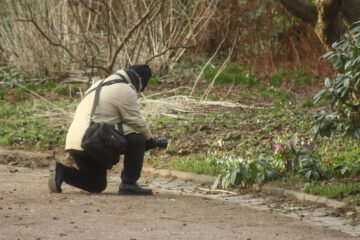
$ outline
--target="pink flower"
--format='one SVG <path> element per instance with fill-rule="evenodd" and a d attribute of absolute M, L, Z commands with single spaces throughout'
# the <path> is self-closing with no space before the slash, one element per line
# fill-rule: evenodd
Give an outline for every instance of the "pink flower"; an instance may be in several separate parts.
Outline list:
<path fill-rule="evenodd" d="M 275 150 L 277 152 L 282 151 L 285 149 L 283 147 L 277 144 L 274 144 Z"/>
<path fill-rule="evenodd" d="M 325 147 L 324 152 L 330 152 L 330 151 L 327 147 L 326 149 Z"/>

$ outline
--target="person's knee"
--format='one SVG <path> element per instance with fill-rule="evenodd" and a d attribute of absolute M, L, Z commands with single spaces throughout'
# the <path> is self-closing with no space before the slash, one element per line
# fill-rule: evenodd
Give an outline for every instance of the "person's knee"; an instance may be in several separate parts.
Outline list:
<path fill-rule="evenodd" d="M 88 192 L 93 193 L 99 193 L 105 190 L 107 186 L 107 184 L 106 180 L 104 181 L 105 180 L 94 179 L 93 181 L 89 182 L 88 188 Z"/>

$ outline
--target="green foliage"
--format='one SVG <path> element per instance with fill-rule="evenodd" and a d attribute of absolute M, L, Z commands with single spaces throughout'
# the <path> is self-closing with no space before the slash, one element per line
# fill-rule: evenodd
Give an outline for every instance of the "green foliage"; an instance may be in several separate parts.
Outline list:
<path fill-rule="evenodd" d="M 314 83 L 315 77 L 311 75 L 309 75 L 306 71 L 302 69 L 298 69 L 294 72 L 289 72 L 289 71 L 282 68 L 278 68 L 276 72 L 271 75 L 270 80 L 270 84 L 276 88 L 278 88 L 283 84 L 286 79 L 290 79 L 291 80 L 293 85 L 298 86 L 311 85 Z"/>
<path fill-rule="evenodd" d="M 249 86 L 254 86 L 257 82 L 257 80 L 255 76 L 251 74 L 251 71 L 249 71 L 249 67 L 243 67 L 243 68 L 237 65 L 233 64 L 234 65 L 227 66 L 224 70 L 224 71 L 220 73 L 220 75 L 216 78 L 215 83 L 219 84 L 224 83 L 228 83 L 241 84 Z M 209 79 L 213 79 L 219 71 L 219 67 L 217 67 L 207 66 L 204 71 L 203 77 Z M 251 66 L 250 69 L 251 70 Z"/>
<path fill-rule="evenodd" d="M 0 82 L 8 83 L 14 81 L 18 81 L 22 76 L 15 68 L 5 67 L 0 67 Z"/>
<path fill-rule="evenodd" d="M 49 91 L 55 89 L 57 87 L 57 83 L 52 81 L 47 81 L 45 82 L 41 84 L 40 83 L 39 89 L 42 91 Z M 67 86 L 67 84 L 64 85 Z"/>
<path fill-rule="evenodd" d="M 291 78 L 293 79 L 295 85 L 298 86 L 308 85 L 312 85 L 314 81 L 314 77 L 308 74 L 302 69 L 298 69 L 298 70 L 291 74 Z"/>
<path fill-rule="evenodd" d="M 279 68 L 276 73 L 272 74 L 270 78 L 270 82 L 273 87 L 278 88 L 283 84 L 285 76 L 286 76 L 285 70 L 281 68 Z"/>
<path fill-rule="evenodd" d="M 360 183 L 338 183 L 320 184 L 317 182 L 313 182 L 315 183 L 309 183 L 304 186 L 304 191 L 305 191 L 312 194 L 325 196 L 331 198 L 338 199 L 336 200 L 341 200 L 345 198 L 346 196 L 349 200 L 349 196 L 352 195 L 359 194 L 360 192 Z"/>
<path fill-rule="evenodd" d="M 220 183 L 223 189 L 233 186 L 241 184 L 245 187 L 251 187 L 253 183 L 258 182 L 256 183 L 262 184 L 267 181 L 277 179 L 281 177 L 282 175 L 279 170 L 271 166 L 267 161 L 261 159 L 256 161 L 244 162 L 239 162 L 229 165 L 227 170 L 218 175 L 211 189 L 216 189 Z"/>
<path fill-rule="evenodd" d="M 28 102 L 18 102 L 15 104 L 5 102 L 0 105 L 0 144 L 9 145 L 22 145 L 32 149 L 53 149 L 57 147 L 63 147 L 65 139 L 65 130 L 66 126 L 62 124 L 57 124 L 45 119 L 41 116 L 34 115 L 34 107 L 32 103 Z"/>
<path fill-rule="evenodd" d="M 290 93 L 282 91 L 283 90 L 276 89 L 272 87 L 268 87 L 264 85 L 260 85 L 258 89 L 258 94 L 263 98 L 275 98 L 281 101 L 291 100 L 292 96 Z"/>
<path fill-rule="evenodd" d="M 353 174 L 360 174 L 360 159 L 354 162 L 347 162 L 343 161 L 341 162 L 337 162 L 332 169 L 335 175 L 342 177 L 348 177 Z"/>
<path fill-rule="evenodd" d="M 2 25 L 10 21 L 9 15 L 9 11 L 7 7 L 6 0 L 0 0 L 0 24 Z"/>
<path fill-rule="evenodd" d="M 322 171 L 319 167 L 317 163 L 318 161 L 318 159 L 309 156 L 304 158 L 299 161 L 300 167 L 299 174 L 307 179 L 319 180 L 322 179 L 323 175 Z"/>
<path fill-rule="evenodd" d="M 360 194 L 352 193 L 354 194 L 348 195 L 350 196 L 345 196 L 344 201 L 345 203 L 353 205 L 360 206 Z"/>
<path fill-rule="evenodd" d="M 312 179 L 319 180 L 322 178 L 323 174 L 317 163 L 320 160 L 313 151 L 313 145 L 304 144 L 297 148 L 298 143 L 298 139 L 296 135 L 293 135 L 290 140 L 288 145 L 282 146 L 278 144 L 274 144 L 275 150 L 274 161 L 280 166 L 287 172 L 299 173 L 302 176 L 308 179 Z"/>
<path fill-rule="evenodd" d="M 0 90 L 0 101 L 4 100 L 5 98 L 5 90 Z"/>
<path fill-rule="evenodd" d="M 158 85 L 159 81 L 158 77 L 154 77 L 154 76 L 150 78 L 148 84 L 152 86 L 154 85 Z"/>
<path fill-rule="evenodd" d="M 313 107 L 315 106 L 314 102 L 311 98 L 307 97 L 305 97 L 302 101 L 301 106 L 303 107 L 307 107 L 311 108 L 309 107 Z"/>
<path fill-rule="evenodd" d="M 57 94 L 60 96 L 68 96 L 69 94 L 69 86 L 67 85 L 66 85 L 59 87 L 57 90 Z"/>
<path fill-rule="evenodd" d="M 324 58 L 332 61 L 333 67 L 337 70 L 337 74 L 334 79 L 326 78 L 324 83 L 326 88 L 321 90 L 314 96 L 315 102 L 318 102 L 322 99 L 328 99 L 331 103 L 332 112 L 329 113 L 321 112 L 317 115 L 317 122 L 313 128 L 315 135 L 326 136 L 330 136 L 332 132 L 337 131 L 342 132 L 343 136 L 351 136 L 357 139 L 360 139 L 360 59 L 360 22 L 358 22 L 352 30 L 353 34 L 345 34 L 345 39 L 340 42 L 336 42 L 332 45 L 333 49 L 324 55 Z"/>
<path fill-rule="evenodd" d="M 218 174 L 221 170 L 222 166 L 218 164 L 217 159 L 211 156 L 209 157 L 205 155 L 200 154 L 195 157 L 196 158 L 184 157 L 175 157 L 171 163 L 170 166 L 176 169 L 202 174 L 206 174 L 213 175 Z"/>
<path fill-rule="evenodd" d="M 154 132 L 158 132 L 172 139 L 171 147 L 167 150 L 165 154 L 151 159 L 165 159 L 157 164 L 164 165 L 169 164 L 172 168 L 200 173 L 213 174 L 219 174 L 216 184 L 222 187 L 229 187 L 238 184 L 248 187 L 254 183 L 272 180 L 273 176 L 290 178 L 294 176 L 301 177 L 304 181 L 315 180 L 323 180 L 335 177 L 351 176 L 358 173 L 358 153 L 360 149 L 358 142 L 352 139 L 340 140 L 334 136 L 329 140 L 319 139 L 313 143 L 309 129 L 309 124 L 312 120 L 312 114 L 311 109 L 298 108 L 285 103 L 280 106 L 266 109 L 245 109 L 241 111 L 219 112 L 209 112 L 205 114 L 181 114 L 176 122 L 172 117 L 159 116 L 150 118 L 150 124 Z M 275 143 L 282 147 L 282 151 L 274 151 L 273 143 Z M 295 130 L 297 135 L 302 138 L 292 137 Z M 338 164 L 345 161 L 347 164 Z"/>

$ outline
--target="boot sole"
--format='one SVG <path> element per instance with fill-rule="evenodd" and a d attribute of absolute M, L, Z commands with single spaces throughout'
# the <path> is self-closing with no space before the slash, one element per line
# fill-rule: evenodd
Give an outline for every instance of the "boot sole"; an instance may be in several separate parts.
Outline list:
<path fill-rule="evenodd" d="M 153 195 L 153 194 L 152 190 L 151 192 L 138 192 L 123 190 L 119 190 L 118 193 L 118 195 Z"/>
<path fill-rule="evenodd" d="M 48 181 L 48 187 L 50 191 L 55 193 L 59 193 L 62 191 L 59 191 L 56 185 L 56 179 L 55 179 L 56 177 L 55 164 L 52 164 L 51 168 L 50 169 L 50 173 Z"/>

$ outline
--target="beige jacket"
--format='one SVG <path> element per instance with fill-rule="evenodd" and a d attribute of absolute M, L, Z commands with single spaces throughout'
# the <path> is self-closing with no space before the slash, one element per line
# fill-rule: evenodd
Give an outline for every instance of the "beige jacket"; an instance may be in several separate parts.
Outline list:
<path fill-rule="evenodd" d="M 99 99 L 94 116 L 94 121 L 97 122 L 102 121 L 114 125 L 121 122 L 123 123 L 124 134 L 128 134 L 134 132 L 143 134 L 146 140 L 150 139 L 152 136 L 151 132 L 146 121 L 141 114 L 139 110 L 139 106 L 137 100 L 137 93 L 135 88 L 131 83 L 130 79 L 124 71 L 121 70 L 117 72 L 121 74 L 125 77 L 129 84 L 123 83 L 117 83 L 102 87 Z M 81 147 L 81 140 L 90 122 L 90 115 L 96 91 L 93 91 L 81 101 L 76 110 L 75 116 L 67 134 L 65 149 L 83 150 Z M 110 81 L 115 79 L 119 79 L 119 77 L 115 75 L 110 75 L 104 82 Z M 97 81 L 87 92 L 96 87 L 101 81 Z"/>

